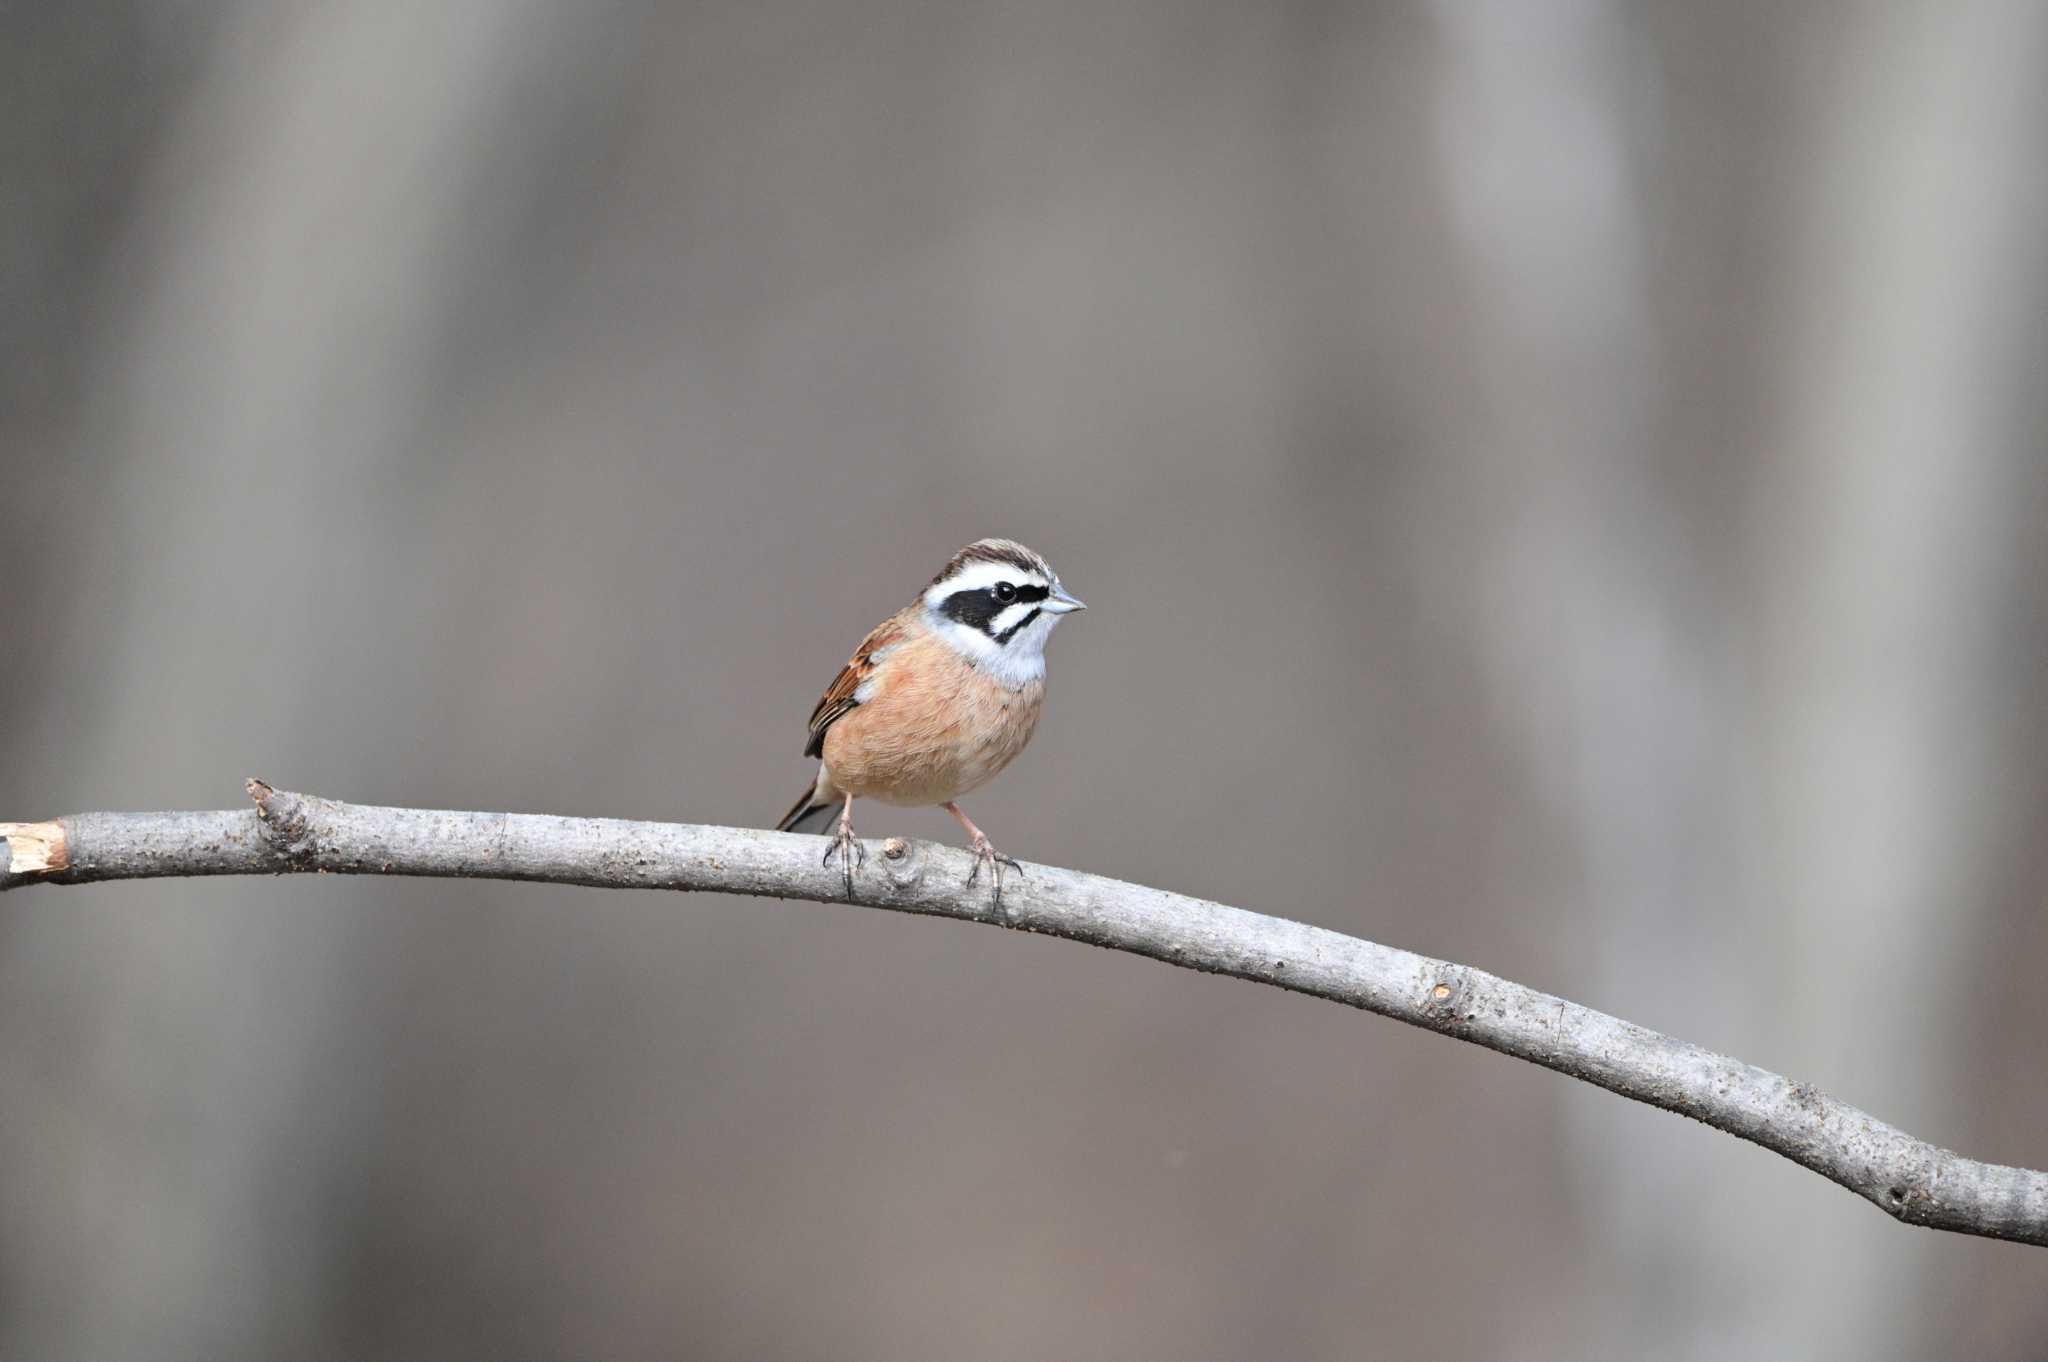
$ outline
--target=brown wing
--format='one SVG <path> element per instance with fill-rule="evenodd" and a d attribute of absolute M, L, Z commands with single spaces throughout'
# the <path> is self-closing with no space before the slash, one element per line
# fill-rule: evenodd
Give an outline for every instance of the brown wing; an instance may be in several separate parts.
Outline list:
<path fill-rule="evenodd" d="M 808 757 L 821 757 L 826 732 L 833 723 L 858 706 L 857 691 L 874 671 L 876 655 L 903 640 L 905 631 L 899 619 L 892 617 L 869 634 L 857 648 L 853 657 L 840 672 L 818 702 L 809 721 L 809 737 L 803 753 Z"/>

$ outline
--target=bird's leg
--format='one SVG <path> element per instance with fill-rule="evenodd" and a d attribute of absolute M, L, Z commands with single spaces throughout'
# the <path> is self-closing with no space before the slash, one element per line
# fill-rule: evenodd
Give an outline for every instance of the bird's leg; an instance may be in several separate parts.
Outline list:
<path fill-rule="evenodd" d="M 971 886 L 977 881 L 982 864 L 987 863 L 991 870 L 995 906 L 1000 910 L 1002 894 L 1002 868 L 1007 866 L 1022 875 L 1021 867 L 1015 859 L 999 854 L 987 837 L 954 802 L 947 802 L 943 807 L 955 818 L 970 835 L 976 860 L 966 883 Z"/>
<path fill-rule="evenodd" d="M 850 792 L 845 798 L 838 822 L 838 833 L 829 843 L 820 864 L 829 865 L 836 854 L 840 858 L 847 897 L 851 899 L 853 892 L 853 875 L 856 867 L 864 865 L 865 847 L 854 837 L 850 820 L 851 808 L 854 797 Z"/>

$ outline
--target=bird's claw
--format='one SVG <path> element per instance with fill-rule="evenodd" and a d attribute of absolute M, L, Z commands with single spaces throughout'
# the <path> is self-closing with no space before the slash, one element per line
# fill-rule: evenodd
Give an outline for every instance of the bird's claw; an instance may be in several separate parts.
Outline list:
<path fill-rule="evenodd" d="M 853 893 L 853 876 L 856 869 L 864 866 L 866 853 L 864 846 L 852 833 L 850 827 L 842 826 L 837 835 L 829 842 L 821 860 L 821 866 L 829 866 L 836 854 L 840 859 L 846 894 L 850 900 Z"/>
<path fill-rule="evenodd" d="M 966 883 L 969 888 L 976 884 L 984 862 L 990 866 L 992 885 L 992 903 L 1000 915 L 1002 908 L 1003 868 L 1008 867 L 1022 877 L 1023 871 L 1018 861 L 997 851 L 984 836 L 976 840 L 973 847 L 975 859 Z"/>

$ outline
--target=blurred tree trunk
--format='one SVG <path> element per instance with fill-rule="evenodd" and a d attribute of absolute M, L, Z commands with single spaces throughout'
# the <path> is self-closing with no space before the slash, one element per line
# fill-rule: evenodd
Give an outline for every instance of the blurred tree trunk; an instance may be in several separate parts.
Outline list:
<path fill-rule="evenodd" d="M 1967 1037 L 1963 968 L 1997 886 L 2030 882 L 2021 827 L 2037 800 L 2001 809 L 1991 792 L 2028 787 L 2040 747 L 2020 740 L 2028 676 L 1998 633 L 2040 590 L 2026 572 L 2044 483 L 2038 371 L 2048 246 L 2042 220 L 2043 22 L 2040 7 L 1992 3 L 1841 11 L 1812 41 L 1828 49 L 1815 118 L 1785 131 L 1778 163 L 1801 184 L 1797 258 L 1777 263 L 1794 350 L 1781 370 L 1759 365 L 1751 394 L 1768 427 L 1750 519 L 1754 565 L 1736 572 L 1699 538 L 1714 525 L 1687 482 L 1660 476 L 1658 400 L 1701 375 L 1672 372 L 1646 290 L 1648 240 L 1684 227 L 1661 220 L 1643 166 L 1675 135 L 1637 25 L 1616 7 L 1449 6 L 1440 11 L 1455 60 L 1444 87 L 1444 181 L 1467 229 L 1478 392 L 1456 446 L 1478 451 L 1453 471 L 1492 512 L 1493 558 L 1475 562 L 1474 599 L 1498 602 L 1493 631 L 1473 641 L 1543 787 L 1571 814 L 1592 918 L 1572 930 L 1601 943 L 1612 968 L 1594 995 L 1628 1015 L 1648 1015 L 1804 1073 L 1826 1073 L 1860 1103 L 1969 1133 L 1940 1077 Z M 1879 1254 L 1820 1207 L 1801 1218 L 1800 1276 L 1750 1252 L 1753 1206 L 1729 1199 L 1674 1215 L 1670 1133 L 1584 1124 L 1585 1164 L 1623 1175 L 1580 1187 L 1608 1252 L 1591 1277 L 1616 1284 L 1599 1354 L 1879 1356 L 1924 1324 L 1925 1241 L 1911 1255 Z M 1716 623 L 1748 598 L 1768 602 L 1753 653 Z M 1910 1005 L 1898 980 L 1943 981 Z M 1732 1148 L 1704 1156 L 1730 1173 L 1747 1154 Z M 1714 462 L 1745 458 L 1741 447 L 1700 451 Z M 1587 385 L 1614 395 L 1606 405 L 1579 400 Z"/>

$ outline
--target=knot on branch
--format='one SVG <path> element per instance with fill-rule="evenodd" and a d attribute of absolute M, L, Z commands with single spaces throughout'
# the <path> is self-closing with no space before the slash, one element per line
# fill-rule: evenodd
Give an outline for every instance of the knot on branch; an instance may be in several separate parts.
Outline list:
<path fill-rule="evenodd" d="M 305 797 L 276 790 L 260 779 L 251 777 L 244 785 L 256 805 L 261 829 L 266 842 L 283 857 L 291 869 L 306 869 L 314 863 L 317 853 L 314 827 L 306 807 Z"/>
<path fill-rule="evenodd" d="M 882 865 L 891 884 L 898 890 L 907 890 L 916 886 L 923 880 L 928 860 L 927 848 L 921 843 L 914 844 L 900 837 L 892 837 L 885 840 L 882 847 Z"/>
<path fill-rule="evenodd" d="M 1431 962 L 1431 967 L 1425 971 L 1421 996 L 1416 1008 L 1426 1025 L 1441 1030 L 1454 1030 L 1474 1019 L 1474 1008 L 1469 973 L 1462 967 L 1446 962 Z"/>

